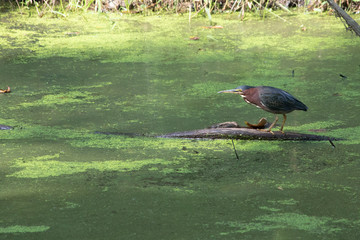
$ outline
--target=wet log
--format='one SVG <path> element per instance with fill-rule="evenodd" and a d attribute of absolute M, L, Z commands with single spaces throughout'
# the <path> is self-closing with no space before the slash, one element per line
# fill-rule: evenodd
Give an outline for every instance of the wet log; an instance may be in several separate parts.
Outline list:
<path fill-rule="evenodd" d="M 338 15 L 343 18 L 348 26 L 347 29 L 351 30 L 351 31 L 355 32 L 356 35 L 360 36 L 360 27 L 358 23 L 352 18 L 340 7 L 332 0 L 327 0 L 327 1 L 331 7 L 332 8 L 336 11 L 337 15 Z"/>
<path fill-rule="evenodd" d="M 247 127 L 243 127 L 239 126 L 236 122 L 226 122 L 215 124 L 207 128 L 203 129 L 194 130 L 181 132 L 177 132 L 154 136 L 139 134 L 126 133 L 118 132 L 101 132 L 97 131 L 96 134 L 115 135 L 122 135 L 132 137 L 145 136 L 149 137 L 168 138 L 175 138 L 198 139 L 228 139 L 251 140 L 280 140 L 303 141 L 329 141 L 332 146 L 335 147 L 332 141 L 341 140 L 341 139 L 332 138 L 332 137 L 310 134 L 290 132 L 283 133 L 279 131 L 273 131 L 273 133 L 259 130 L 261 129 L 269 127 L 270 124 L 266 121 L 267 120 L 263 118 L 259 120 L 258 124 L 251 124 L 246 121 Z M 324 131 L 321 128 L 320 132 Z"/>
<path fill-rule="evenodd" d="M 231 139 L 254 140 L 280 140 L 303 141 L 326 141 L 339 140 L 327 136 L 323 136 L 311 134 L 298 133 L 292 132 L 287 132 L 283 133 L 279 131 L 269 132 L 261 131 L 257 129 L 253 129 L 246 127 L 241 127 L 237 125 L 228 125 L 228 123 L 221 123 L 216 125 L 220 127 L 212 127 L 204 129 L 193 130 L 189 131 L 181 132 L 170 133 L 158 136 L 156 137 L 165 138 L 177 138 L 200 139 Z"/>

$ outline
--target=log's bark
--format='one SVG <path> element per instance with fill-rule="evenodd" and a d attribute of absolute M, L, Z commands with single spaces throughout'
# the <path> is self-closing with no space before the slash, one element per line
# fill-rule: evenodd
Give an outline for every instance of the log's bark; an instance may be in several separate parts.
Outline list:
<path fill-rule="evenodd" d="M 231 127 L 233 126 L 222 128 L 223 124 L 216 124 L 221 126 L 217 128 L 209 128 L 189 131 L 181 132 L 170 133 L 158 136 L 156 137 L 167 138 L 180 138 L 203 139 L 232 139 L 255 140 L 280 140 L 313 141 L 325 141 L 338 140 L 325 136 L 321 136 L 317 135 L 289 132 L 282 133 L 279 131 L 275 131 L 272 133 L 244 127 Z"/>
<path fill-rule="evenodd" d="M 332 8 L 337 12 L 337 14 L 345 20 L 347 25 L 350 30 L 354 31 L 356 35 L 360 36 L 360 27 L 358 23 L 352 18 L 340 7 L 332 0 L 327 0 L 327 1 Z"/>

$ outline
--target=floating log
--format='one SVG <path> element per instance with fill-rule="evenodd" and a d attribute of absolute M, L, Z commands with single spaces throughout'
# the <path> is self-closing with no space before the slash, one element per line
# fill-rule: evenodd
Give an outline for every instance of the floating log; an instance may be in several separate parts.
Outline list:
<path fill-rule="evenodd" d="M 246 127 L 240 127 L 237 123 L 233 122 L 226 122 L 222 123 L 216 124 L 208 128 L 181 132 L 170 133 L 158 136 L 156 137 L 165 138 L 178 138 L 201 139 L 231 139 L 254 140 L 281 140 L 304 141 L 327 141 L 338 140 L 327 136 L 290 132 L 283 133 L 279 131 L 273 131 L 273 133 L 250 128 Z"/>

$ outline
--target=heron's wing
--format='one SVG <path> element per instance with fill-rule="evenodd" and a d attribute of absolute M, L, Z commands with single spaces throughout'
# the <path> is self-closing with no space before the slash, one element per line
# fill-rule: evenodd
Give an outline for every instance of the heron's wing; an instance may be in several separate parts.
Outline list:
<path fill-rule="evenodd" d="M 291 111 L 295 109 L 293 107 L 297 100 L 292 96 L 288 93 L 284 91 L 276 89 L 275 92 L 273 89 L 270 93 L 270 91 L 263 91 L 260 95 L 260 100 L 264 107 L 272 111 L 282 113 L 290 112 Z"/>

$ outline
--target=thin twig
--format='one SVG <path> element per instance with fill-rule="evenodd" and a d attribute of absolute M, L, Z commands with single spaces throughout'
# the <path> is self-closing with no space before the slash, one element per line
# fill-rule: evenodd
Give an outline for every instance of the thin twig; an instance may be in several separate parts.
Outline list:
<path fill-rule="evenodd" d="M 285 22 L 287 22 L 286 19 L 285 19 L 274 13 L 267 8 L 265 7 L 264 9 L 271 14 L 277 17 Z M 260 3 L 255 0 L 252 0 L 260 7 L 262 7 Z"/>
<path fill-rule="evenodd" d="M 189 4 L 189 25 L 191 22 L 191 13 L 192 11 L 191 4 Z"/>
<path fill-rule="evenodd" d="M 336 147 L 330 138 L 329 137 L 329 141 L 333 148 L 337 148 Z"/>
<path fill-rule="evenodd" d="M 66 15 L 60 12 L 51 10 L 50 12 L 54 14 L 58 14 L 64 17 L 66 17 Z"/>
<path fill-rule="evenodd" d="M 233 10 L 236 5 L 238 1 L 239 0 L 236 0 L 230 10 L 230 11 L 234 11 Z M 240 1 L 241 1 L 242 0 L 240 0 Z"/>
<path fill-rule="evenodd" d="M 237 160 L 240 160 L 235 147 L 233 139 L 232 140 L 231 138 L 233 147 Z"/>
<path fill-rule="evenodd" d="M 195 15 L 191 17 L 193 18 L 196 17 L 205 7 L 201 7 L 200 10 L 199 10 L 194 14 Z"/>
<path fill-rule="evenodd" d="M 276 5 L 281 8 L 281 9 L 290 13 L 292 12 L 287 8 L 281 4 L 276 1 L 275 0 L 275 5 Z"/>

